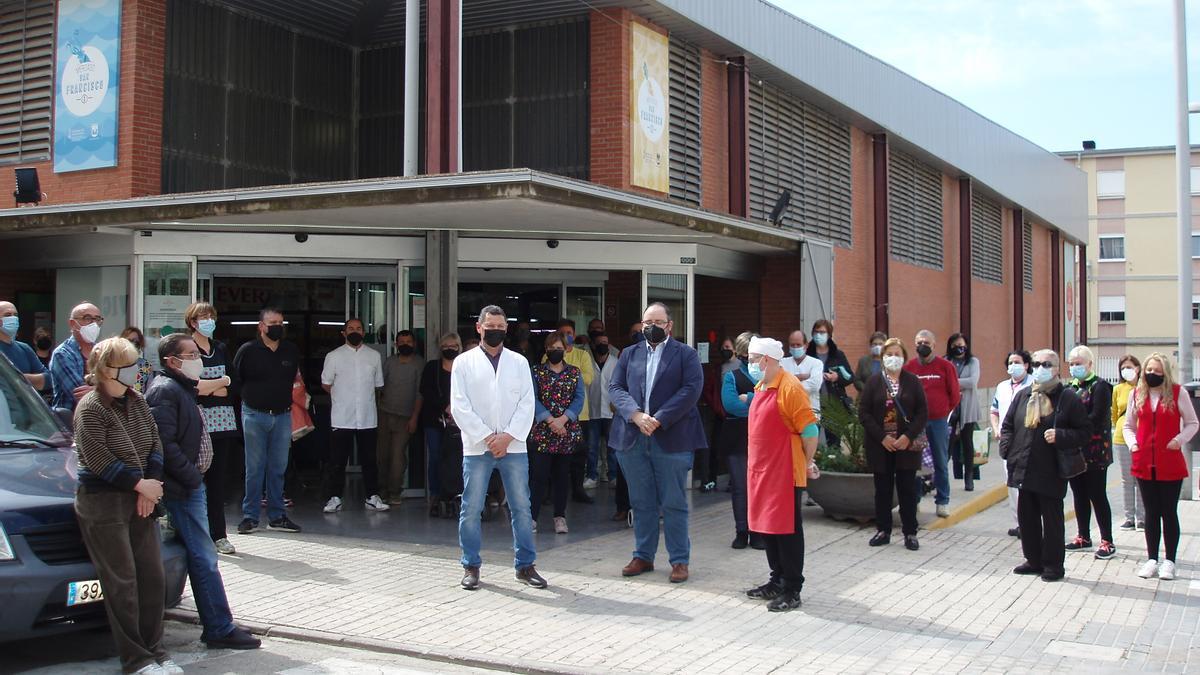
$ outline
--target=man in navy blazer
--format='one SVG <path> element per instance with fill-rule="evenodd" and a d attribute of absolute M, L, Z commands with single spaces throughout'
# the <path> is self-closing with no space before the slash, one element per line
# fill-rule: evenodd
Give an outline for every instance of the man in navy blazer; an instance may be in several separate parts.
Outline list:
<path fill-rule="evenodd" d="M 652 570 L 659 539 L 659 515 L 661 511 L 666 545 L 672 567 L 670 581 L 678 584 L 687 580 L 690 549 L 688 526 L 687 478 L 695 450 L 708 447 L 697 407 L 703 385 L 703 372 L 696 350 L 671 338 L 673 324 L 667 307 L 661 303 L 652 303 L 643 314 L 643 333 L 646 339 L 623 351 L 609 385 L 610 400 L 616 411 L 610 431 L 609 447 L 614 450 L 628 486 L 634 517 L 635 548 L 632 561 L 621 571 L 624 576 L 635 576 Z"/>

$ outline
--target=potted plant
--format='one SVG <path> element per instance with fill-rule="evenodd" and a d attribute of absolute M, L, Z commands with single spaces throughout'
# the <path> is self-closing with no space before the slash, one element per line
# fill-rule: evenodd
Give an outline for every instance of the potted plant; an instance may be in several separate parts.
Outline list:
<path fill-rule="evenodd" d="M 850 408 L 840 400 L 823 393 L 821 398 L 822 428 L 840 438 L 840 447 L 822 445 L 817 448 L 816 463 L 820 471 L 820 478 L 808 480 L 808 494 L 831 517 L 864 521 L 874 518 L 874 480 L 865 457 L 865 432 L 852 403 Z M 893 495 L 893 508 L 897 504 Z"/>

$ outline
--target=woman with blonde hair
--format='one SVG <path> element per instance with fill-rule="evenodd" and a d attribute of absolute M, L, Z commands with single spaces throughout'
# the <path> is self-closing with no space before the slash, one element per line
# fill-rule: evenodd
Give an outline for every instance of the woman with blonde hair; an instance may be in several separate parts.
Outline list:
<path fill-rule="evenodd" d="M 1145 358 L 1141 379 L 1129 399 L 1123 433 L 1132 457 L 1132 473 L 1138 480 L 1146 515 L 1145 535 L 1148 557 L 1136 573 L 1143 578 L 1158 577 L 1163 580 L 1174 580 L 1176 573 L 1175 559 L 1181 532 L 1177 509 L 1182 482 L 1189 477 L 1183 450 L 1200 427 L 1195 411 L 1186 391 L 1173 381 L 1170 363 L 1166 356 L 1156 352 Z M 1165 555 L 1160 563 L 1159 549 L 1160 537 L 1165 548 Z"/>
<path fill-rule="evenodd" d="M 1067 551 L 1091 548 L 1090 526 L 1091 516 L 1094 508 L 1101 540 L 1094 554 L 1097 559 L 1109 559 L 1115 555 L 1116 550 L 1113 544 L 1111 508 L 1107 496 L 1107 469 L 1113 462 L 1111 420 L 1112 386 L 1094 372 L 1094 354 L 1087 346 L 1079 345 L 1070 351 L 1068 360 L 1071 379 L 1068 384 L 1077 394 L 1087 410 L 1090 427 L 1090 437 L 1081 450 L 1087 466 L 1086 472 L 1069 480 L 1073 495 L 1077 524 L 1077 536 L 1065 546 Z"/>
<path fill-rule="evenodd" d="M 75 410 L 74 423 L 79 465 L 75 508 L 85 542 L 105 594 L 105 607 L 123 671 L 140 673 L 183 672 L 169 657 L 162 645 L 165 586 L 158 529 L 154 514 L 163 495 L 163 455 L 160 437 L 148 404 L 135 389 L 138 373 L 139 351 L 126 338 L 116 337 L 95 344 L 88 358 L 85 381 L 95 389 L 83 396 Z"/>

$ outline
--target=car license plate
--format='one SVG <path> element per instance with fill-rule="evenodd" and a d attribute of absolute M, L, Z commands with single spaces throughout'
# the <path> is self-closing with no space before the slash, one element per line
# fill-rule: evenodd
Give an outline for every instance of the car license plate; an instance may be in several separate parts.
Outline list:
<path fill-rule="evenodd" d="M 69 582 L 66 605 L 69 607 L 89 603 L 101 601 L 105 598 L 99 580 L 88 580 L 88 581 Z"/>

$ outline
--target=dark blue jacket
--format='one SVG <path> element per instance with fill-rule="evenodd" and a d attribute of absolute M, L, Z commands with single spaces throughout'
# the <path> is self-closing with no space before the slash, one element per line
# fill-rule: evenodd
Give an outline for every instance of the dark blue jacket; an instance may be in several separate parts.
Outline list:
<path fill-rule="evenodd" d="M 163 449 L 164 498 L 179 500 L 185 499 L 202 484 L 203 474 L 197 469 L 203 423 L 197 400 L 196 382 L 188 379 L 176 372 L 166 369 L 156 374 L 146 391 L 145 397 L 157 426 Z"/>
<path fill-rule="evenodd" d="M 616 411 L 609 434 L 609 447 L 618 450 L 629 450 L 643 434 L 631 421 L 635 413 L 644 412 L 656 418 L 662 426 L 652 435 L 665 452 L 689 452 L 709 447 L 697 407 L 703 388 L 703 372 L 696 350 L 673 339 L 669 339 L 658 348 L 663 350 L 650 395 L 649 409 L 644 411 L 647 355 L 648 346 L 644 343 L 638 343 L 622 351 L 609 385 L 610 400 Z"/>

